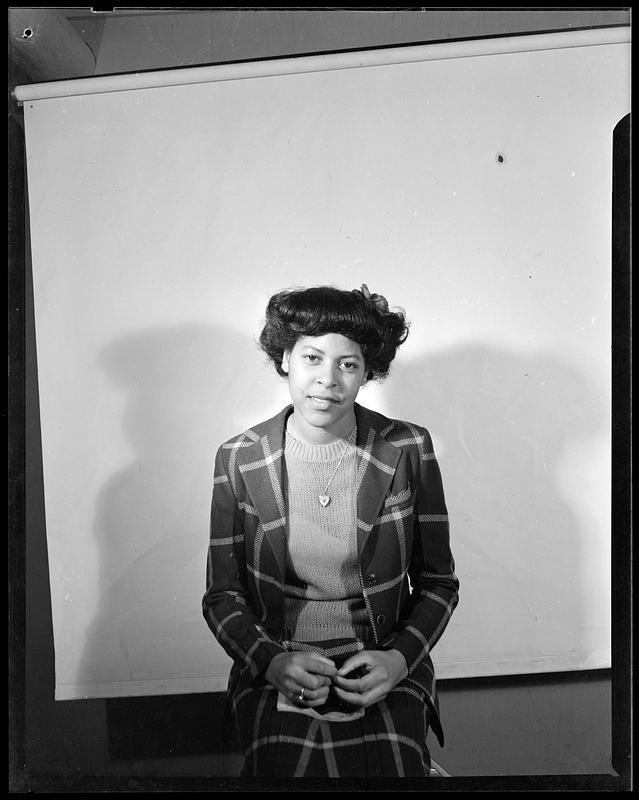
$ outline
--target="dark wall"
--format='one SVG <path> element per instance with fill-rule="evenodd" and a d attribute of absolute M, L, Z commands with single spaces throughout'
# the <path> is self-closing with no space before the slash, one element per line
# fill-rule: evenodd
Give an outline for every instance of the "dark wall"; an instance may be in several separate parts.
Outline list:
<path fill-rule="evenodd" d="M 18 791 L 71 790 L 133 790 L 165 787 L 165 779 L 193 781 L 186 788 L 226 787 L 214 777 L 236 775 L 240 761 L 234 743 L 220 728 L 220 695 L 209 695 L 54 702 L 54 654 L 48 574 L 31 270 L 28 255 L 23 268 L 20 232 L 28 239 L 28 227 L 21 218 L 22 206 L 23 145 L 19 117 L 13 110 L 10 145 L 14 190 L 10 287 L 17 311 L 10 317 L 15 389 L 12 395 L 12 419 L 18 419 L 23 402 L 26 437 L 13 436 L 12 465 L 14 477 L 10 507 L 16 511 L 10 534 L 10 560 L 18 580 L 12 583 L 12 682 L 13 784 Z M 443 750 L 430 738 L 433 757 L 451 776 L 473 776 L 610 774 L 611 755 L 611 673 L 600 671 L 442 682 L 440 686 L 442 712 L 447 742 Z M 312 29 L 282 24 L 279 34 L 270 30 L 269 53 L 255 52 L 263 37 L 234 38 L 231 56 L 235 59 L 326 49 L 366 46 L 469 35 L 488 35 L 513 31 L 513 12 L 477 12 L 473 18 L 439 11 L 437 31 L 407 29 L 400 14 L 370 16 L 367 22 L 345 28 L 329 11 Z M 533 30 L 606 24 L 605 11 L 582 12 L 565 9 L 560 20 L 551 10 L 544 19 L 535 11 Z M 133 63 L 141 57 L 133 38 L 104 29 L 101 48 L 109 63 Z M 606 19 L 612 24 L 620 23 L 619 10 Z M 13 84 L 29 81 L 14 70 Z M 25 536 L 15 534 L 22 522 Z M 178 44 L 188 49 L 185 38 Z M 24 384 L 19 370 L 24 366 Z"/>

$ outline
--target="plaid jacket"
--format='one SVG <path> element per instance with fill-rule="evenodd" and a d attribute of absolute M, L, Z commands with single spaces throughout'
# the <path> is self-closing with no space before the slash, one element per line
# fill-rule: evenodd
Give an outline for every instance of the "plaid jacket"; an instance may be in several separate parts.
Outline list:
<path fill-rule="evenodd" d="M 386 417 L 356 404 L 357 432 L 357 533 L 360 581 L 376 648 L 395 648 L 405 656 L 410 680 L 422 690 L 436 715 L 431 724 L 442 742 L 433 666 L 430 653 L 448 623 L 458 599 L 458 582 L 449 545 L 449 529 L 440 473 L 428 432 L 423 428 Z M 203 612 L 209 627 L 234 662 L 228 690 L 232 694 L 241 675 L 252 681 L 261 679 L 272 657 L 283 650 L 285 565 L 287 514 L 284 442 L 286 419 L 293 409 L 290 405 L 280 413 L 224 443 L 217 452 L 214 475 L 206 592 L 203 599 Z"/>

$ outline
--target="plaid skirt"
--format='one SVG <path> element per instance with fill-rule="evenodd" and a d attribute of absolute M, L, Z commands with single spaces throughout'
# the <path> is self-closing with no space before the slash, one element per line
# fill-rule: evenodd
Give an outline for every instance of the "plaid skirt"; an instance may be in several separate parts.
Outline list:
<path fill-rule="evenodd" d="M 232 708 L 239 740 L 245 759 L 242 775 L 246 777 L 306 777 L 319 778 L 372 777 L 428 777 L 431 762 L 426 743 L 429 715 L 429 707 L 422 691 L 407 678 L 400 682 L 383 700 L 366 708 L 363 716 L 345 721 L 334 721 L 278 709 L 278 690 L 266 682 L 258 685 L 240 680 L 233 698 Z"/>

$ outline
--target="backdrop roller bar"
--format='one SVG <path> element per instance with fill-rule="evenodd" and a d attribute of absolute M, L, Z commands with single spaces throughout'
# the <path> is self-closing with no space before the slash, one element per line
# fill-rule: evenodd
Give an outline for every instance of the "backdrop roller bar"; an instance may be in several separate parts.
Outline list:
<path fill-rule="evenodd" d="M 95 77 L 18 86 L 11 93 L 19 103 L 36 100 L 166 87 L 191 84 L 276 76 L 417 62 L 568 48 L 628 43 L 631 39 L 629 26 L 553 33 L 491 38 L 319 55 L 235 63 L 202 67 Z"/>

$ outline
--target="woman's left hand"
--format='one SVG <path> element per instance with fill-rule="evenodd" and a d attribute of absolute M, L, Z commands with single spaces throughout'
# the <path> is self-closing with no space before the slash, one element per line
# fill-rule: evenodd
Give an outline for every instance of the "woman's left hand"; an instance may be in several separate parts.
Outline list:
<path fill-rule="evenodd" d="M 367 707 L 385 698 L 388 693 L 409 673 L 404 656 L 398 650 L 392 649 L 387 651 L 375 650 L 365 650 L 349 658 L 338 671 L 333 679 L 335 693 L 345 702 L 357 707 Z M 362 668 L 365 673 L 362 677 L 354 678 L 347 675 L 358 667 Z"/>

